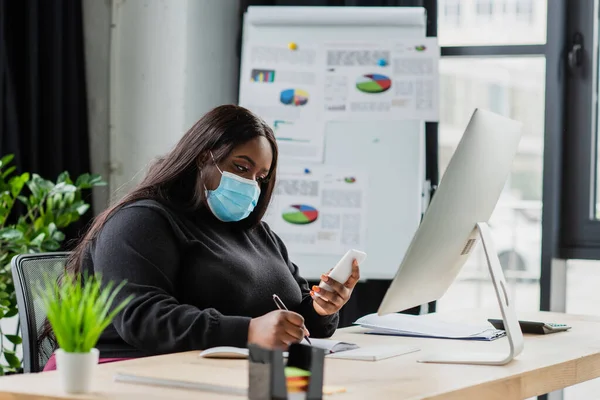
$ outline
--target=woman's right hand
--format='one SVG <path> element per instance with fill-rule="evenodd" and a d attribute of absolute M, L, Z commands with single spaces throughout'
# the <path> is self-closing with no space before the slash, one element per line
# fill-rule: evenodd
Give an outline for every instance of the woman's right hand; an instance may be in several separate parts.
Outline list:
<path fill-rule="evenodd" d="M 276 310 L 257 318 L 253 318 L 250 322 L 248 332 L 248 342 L 269 349 L 287 349 L 290 344 L 299 342 L 303 339 L 305 334 L 304 325 L 304 318 L 299 314 L 284 310 Z"/>

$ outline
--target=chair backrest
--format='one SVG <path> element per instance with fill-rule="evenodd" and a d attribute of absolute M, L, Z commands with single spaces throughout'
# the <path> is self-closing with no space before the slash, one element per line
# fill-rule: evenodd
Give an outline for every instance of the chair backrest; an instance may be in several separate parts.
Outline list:
<path fill-rule="evenodd" d="M 38 338 L 41 332 L 46 315 L 37 295 L 35 289 L 38 284 L 43 284 L 45 276 L 57 279 L 63 273 L 69 253 L 65 252 L 26 254 L 15 256 L 11 262 L 12 273 L 16 294 L 23 344 L 23 369 L 25 373 L 42 371 L 46 363 L 55 349 L 53 344 L 48 338 L 39 343 Z"/>

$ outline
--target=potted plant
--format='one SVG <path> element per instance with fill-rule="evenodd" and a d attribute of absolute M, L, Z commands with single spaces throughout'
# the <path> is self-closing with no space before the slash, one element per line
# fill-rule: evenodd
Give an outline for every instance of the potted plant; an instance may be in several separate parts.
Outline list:
<path fill-rule="evenodd" d="M 55 181 L 47 180 L 34 173 L 23 172 L 17 173 L 17 167 L 12 165 L 13 155 L 0 156 L 0 376 L 21 371 L 21 361 L 17 355 L 17 348 L 21 343 L 18 326 L 13 332 L 12 324 L 4 322 L 15 318 L 18 312 L 15 292 L 10 265 L 11 258 L 19 254 L 55 251 L 61 249 L 65 237 L 64 230 L 88 211 L 89 205 L 85 200 L 86 191 L 97 186 L 105 185 L 100 176 L 96 175 L 84 174 L 72 180 L 68 172 L 61 173 Z"/>
<path fill-rule="evenodd" d="M 112 282 L 104 284 L 99 276 L 83 277 L 79 274 L 75 275 L 65 273 L 60 282 L 47 279 L 45 285 L 38 287 L 38 294 L 59 347 L 55 352 L 57 368 L 64 390 L 68 393 L 86 393 L 90 391 L 94 368 L 99 359 L 99 352 L 95 347 L 100 335 L 113 319 L 125 306 L 131 299 L 131 295 L 113 308 L 113 303 L 117 294 L 126 282 L 122 282 L 117 286 Z"/>

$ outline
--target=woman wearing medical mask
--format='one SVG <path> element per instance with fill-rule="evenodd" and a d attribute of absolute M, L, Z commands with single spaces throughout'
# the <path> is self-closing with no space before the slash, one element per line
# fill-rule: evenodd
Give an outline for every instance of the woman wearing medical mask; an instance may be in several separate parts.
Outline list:
<path fill-rule="evenodd" d="M 68 264 L 68 270 L 100 274 L 104 281 L 127 281 L 114 303 L 133 294 L 133 299 L 104 332 L 97 346 L 100 351 L 101 362 L 222 346 L 246 347 L 249 342 L 268 348 L 284 348 L 308 335 L 315 337 L 327 337 L 333 334 L 338 324 L 338 311 L 348 300 L 359 277 L 358 264 L 347 282 L 336 282 L 323 274 L 322 278 L 333 290 L 314 288 L 320 294 L 316 297 L 290 259 L 283 243 L 261 220 L 271 199 L 275 181 L 278 150 L 272 130 L 260 119 L 242 107 L 227 105 L 212 110 L 196 123 L 170 152 L 153 166 L 137 188 L 98 217 L 74 252 Z M 277 310 L 272 294 L 277 294 L 290 311 Z M 53 357 L 46 366 L 46 370 L 55 368 Z M 46 335 L 52 335 L 47 326 Z"/>

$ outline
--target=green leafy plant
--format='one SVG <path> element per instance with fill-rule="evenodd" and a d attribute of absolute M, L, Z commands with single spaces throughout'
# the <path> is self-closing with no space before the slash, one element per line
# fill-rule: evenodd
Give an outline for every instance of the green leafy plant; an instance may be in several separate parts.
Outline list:
<path fill-rule="evenodd" d="M 87 174 L 83 174 L 73 181 L 67 172 L 61 173 L 55 182 L 47 180 L 34 173 L 16 173 L 16 166 L 12 165 L 13 155 L 7 155 L 0 158 L 0 324 L 4 318 L 14 317 L 18 313 L 15 293 L 10 266 L 11 259 L 18 254 L 55 251 L 60 249 L 65 237 L 63 230 L 88 211 L 89 205 L 82 198 L 82 191 L 96 186 L 105 185 L 100 176 Z M 21 361 L 16 354 L 16 346 L 22 342 L 18 331 L 13 334 L 4 334 L 0 326 L 0 375 L 20 371 Z"/>
<path fill-rule="evenodd" d="M 122 310 L 134 296 L 130 296 L 113 308 L 112 306 L 116 296 L 126 282 L 122 282 L 116 287 L 112 281 L 102 286 L 101 278 L 96 276 L 86 277 L 82 280 L 81 274 L 75 276 L 65 275 L 60 283 L 54 282 L 47 278 L 44 286 L 38 287 L 38 293 L 57 342 L 60 348 L 69 353 L 87 353 L 94 348 L 101 334 L 112 321 L 116 314 Z"/>

